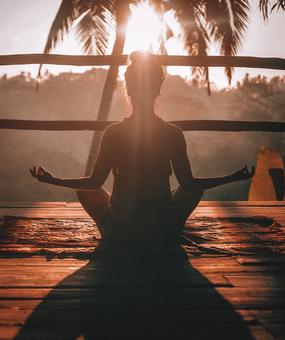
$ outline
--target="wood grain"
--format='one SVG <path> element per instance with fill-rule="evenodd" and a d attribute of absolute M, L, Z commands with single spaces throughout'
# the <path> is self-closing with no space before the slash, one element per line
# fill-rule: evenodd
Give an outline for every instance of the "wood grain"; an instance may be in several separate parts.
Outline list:
<path fill-rule="evenodd" d="M 93 257 L 89 260 L 72 257 L 52 258 L 28 255 L 22 258 L 8 257 L 4 247 L 16 250 L 26 247 L 31 249 L 31 245 L 23 244 L 26 235 L 36 235 L 37 227 L 39 234 L 33 239 L 42 245 L 50 243 L 45 230 L 55 237 L 58 246 L 63 246 L 64 224 L 69 232 L 74 246 L 76 242 L 84 246 L 84 242 L 92 242 L 92 233 L 96 229 L 91 220 L 83 216 L 83 212 L 78 202 L 21 202 L 15 203 L 3 202 L 0 206 L 0 214 L 8 221 L 14 221 L 12 214 L 38 216 L 42 224 L 33 224 L 33 219 L 24 218 L 18 228 L 9 230 L 17 236 L 12 243 L 0 244 L 0 339 L 77 339 L 81 336 L 92 339 L 173 339 L 265 339 L 284 339 L 285 284 L 284 228 L 273 220 L 285 216 L 285 204 L 281 202 L 201 202 L 194 213 L 197 217 L 188 219 L 185 232 L 202 246 L 234 246 L 240 249 L 238 255 L 208 254 L 206 250 L 198 252 L 191 246 L 184 245 L 184 250 L 158 256 L 142 252 L 129 253 L 125 252 Z M 59 216 L 65 223 L 52 226 L 52 216 Z M 83 222 L 86 226 L 86 235 L 78 229 L 70 227 Z M 264 249 L 270 249 L 275 241 L 281 251 L 264 253 Z M 249 224 L 249 220 L 257 222 L 255 215 L 259 215 L 259 223 Z M 251 249 L 250 256 L 242 253 Z M 4 235 L 3 230 L 3 223 L 0 232 Z M 78 247 L 79 254 L 83 248 Z"/>

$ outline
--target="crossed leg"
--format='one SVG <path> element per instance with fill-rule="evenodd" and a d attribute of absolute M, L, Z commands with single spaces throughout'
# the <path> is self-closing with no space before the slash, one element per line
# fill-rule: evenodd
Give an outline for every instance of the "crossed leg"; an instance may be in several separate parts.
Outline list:
<path fill-rule="evenodd" d="M 105 230 L 103 225 L 104 217 L 109 207 L 110 193 L 101 188 L 93 191 L 78 190 L 76 193 L 79 200 L 85 210 L 89 215 L 96 223 L 102 238 L 106 237 L 108 233 L 106 234 L 107 230 Z M 187 192 L 183 190 L 179 185 L 172 193 L 173 202 L 176 209 L 177 215 L 177 221 L 176 230 L 172 230 L 170 233 L 170 238 L 175 238 L 181 234 L 183 230 L 185 223 L 187 219 L 196 207 L 200 201 L 203 195 L 203 190 L 194 190 Z"/>
<path fill-rule="evenodd" d="M 178 214 L 178 220 L 179 220 L 178 224 L 180 229 L 178 230 L 179 234 L 181 234 L 188 218 L 197 206 L 203 197 L 204 191 L 199 189 L 200 190 L 192 190 L 188 192 L 184 191 L 180 185 L 176 188 L 176 189 L 172 191 L 172 196 L 174 204 L 175 207 Z"/>
<path fill-rule="evenodd" d="M 104 217 L 106 212 L 109 207 L 110 193 L 101 188 L 93 191 L 81 190 L 76 191 L 78 199 L 82 206 L 89 215 L 95 222 L 97 226 L 102 237 L 104 237 L 103 222 Z"/>

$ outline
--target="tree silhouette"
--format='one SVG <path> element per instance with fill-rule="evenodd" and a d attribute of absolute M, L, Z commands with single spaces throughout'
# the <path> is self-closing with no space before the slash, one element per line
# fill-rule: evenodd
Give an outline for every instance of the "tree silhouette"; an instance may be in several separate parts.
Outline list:
<path fill-rule="evenodd" d="M 270 13 L 274 10 L 284 10 L 285 12 L 285 0 L 279 0 L 275 1 L 272 5 L 270 0 L 259 0 L 259 7 L 262 13 L 264 20 L 268 19 L 269 14 L 269 10 L 270 8 Z"/>

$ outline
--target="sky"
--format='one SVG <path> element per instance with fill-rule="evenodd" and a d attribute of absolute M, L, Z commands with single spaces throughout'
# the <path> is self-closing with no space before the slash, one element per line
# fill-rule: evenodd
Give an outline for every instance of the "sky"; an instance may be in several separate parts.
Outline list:
<path fill-rule="evenodd" d="M 0 50 L 0 54 L 37 53 L 42 53 L 46 40 L 49 29 L 60 4 L 61 0 L 0 0 L 0 29 L 1 35 Z M 285 41 L 284 36 L 285 12 L 272 13 L 268 21 L 264 22 L 258 8 L 258 0 L 252 0 L 251 6 L 250 20 L 244 38 L 242 46 L 239 51 L 238 55 L 244 56 L 277 57 L 285 58 Z M 64 42 L 57 47 L 52 53 L 71 54 L 82 54 L 82 49 L 75 37 L 73 29 L 70 34 L 65 38 Z M 236 68 L 234 73 L 233 84 L 244 76 L 247 72 L 253 75 L 261 74 L 269 76 L 280 75 L 285 75 L 285 71 L 262 70 L 254 69 Z M 19 65 L 15 66 L 0 66 L 0 75 L 5 73 L 11 76 L 23 71 L 30 72 L 35 76 L 37 72 L 37 65 Z M 222 69 L 214 68 L 210 68 L 210 78 L 220 87 L 227 86 L 227 80 Z M 75 72 L 83 71 L 87 68 L 80 67 L 62 66 L 44 66 L 54 73 L 71 70 Z M 176 73 L 182 76 L 189 77 L 190 75 L 189 68 L 173 67 L 167 69 L 170 74 Z M 134 18 L 131 26 L 136 28 L 138 32 L 142 32 L 146 31 L 145 20 L 141 20 L 141 27 L 139 26 L 140 21 L 134 12 Z M 169 54 L 181 54 L 181 49 L 177 43 L 169 42 Z M 126 48 L 128 53 L 132 45 L 137 49 L 135 45 L 140 39 L 135 39 L 130 36 L 130 42 Z M 213 47 L 210 54 L 218 54 L 217 49 Z"/>

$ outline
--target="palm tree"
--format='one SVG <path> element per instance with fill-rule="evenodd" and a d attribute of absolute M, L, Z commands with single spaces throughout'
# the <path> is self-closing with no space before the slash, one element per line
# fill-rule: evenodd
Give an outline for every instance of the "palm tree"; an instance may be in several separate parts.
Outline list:
<path fill-rule="evenodd" d="M 269 10 L 270 8 L 270 12 L 271 12 L 276 9 L 277 10 L 281 10 L 281 9 L 285 11 L 285 0 L 276 0 L 272 5 L 270 0 L 259 0 L 259 7 L 261 12 L 262 12 L 264 20 L 268 19 Z"/>
<path fill-rule="evenodd" d="M 246 28 L 249 10 L 249 0 L 171 0 L 167 1 L 157 0 L 148 0 L 159 13 L 164 13 L 171 10 L 180 24 L 185 47 L 189 55 L 206 55 L 210 43 L 214 41 L 220 44 L 220 54 L 227 56 L 236 55 L 238 48 L 242 41 L 242 35 Z M 124 49 L 127 21 L 129 16 L 131 4 L 138 4 L 140 0 L 63 0 L 49 32 L 44 52 L 49 53 L 70 29 L 76 19 L 77 34 L 83 44 L 84 52 L 90 54 L 104 54 L 107 47 L 112 18 L 116 24 L 116 37 L 112 52 L 113 55 L 122 54 Z M 97 119 L 102 121 L 107 119 L 118 74 L 118 66 L 111 65 L 109 69 L 103 92 Z M 95 132 L 89 156 L 87 168 L 87 174 L 92 167 L 100 136 Z M 195 68 L 194 72 L 203 73 L 208 80 L 208 68 Z M 225 67 L 226 74 L 230 84 L 232 76 L 232 68 Z"/>

